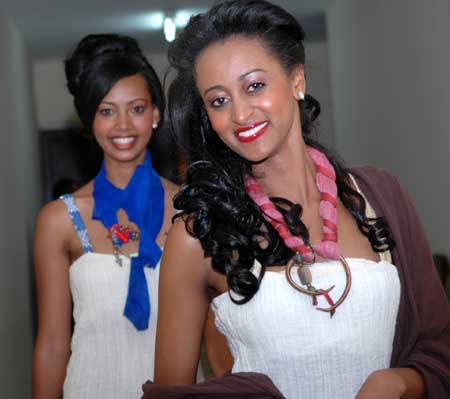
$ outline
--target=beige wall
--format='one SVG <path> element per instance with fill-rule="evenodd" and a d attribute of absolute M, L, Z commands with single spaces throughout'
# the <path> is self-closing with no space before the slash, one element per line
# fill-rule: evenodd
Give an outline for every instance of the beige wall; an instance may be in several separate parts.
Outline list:
<path fill-rule="evenodd" d="M 412 197 L 420 214 L 433 251 L 450 254 L 450 208 L 448 200 L 450 193 L 450 17 L 448 0 L 412 0 L 380 1 L 336 0 L 327 13 L 331 74 L 337 147 L 345 160 L 351 163 L 370 163 L 390 170 L 397 175 Z"/>
<path fill-rule="evenodd" d="M 37 136 L 34 126 L 32 103 L 31 76 L 27 56 L 27 50 L 21 35 L 6 13 L 0 9 L 0 115 L 2 123 L 2 155 L 0 159 L 0 184 L 3 192 L 0 198 L 0 251 L 1 255 L 0 271 L 0 379 L 2 398 L 31 398 L 32 319 L 30 287 L 32 283 L 31 249 L 30 242 L 35 213 L 40 204 L 38 151 Z"/>
<path fill-rule="evenodd" d="M 306 62 L 305 69 L 307 84 L 307 92 L 315 97 L 321 103 L 321 114 L 317 120 L 317 139 L 330 147 L 334 147 L 335 143 L 333 119 L 333 107 L 331 91 L 331 80 L 329 65 L 328 45 L 326 41 L 320 41 L 318 42 L 306 43 Z"/>

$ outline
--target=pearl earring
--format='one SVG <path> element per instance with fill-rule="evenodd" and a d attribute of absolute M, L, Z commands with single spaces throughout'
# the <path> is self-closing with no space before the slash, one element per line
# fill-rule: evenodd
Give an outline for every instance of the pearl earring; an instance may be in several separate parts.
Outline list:
<path fill-rule="evenodd" d="M 300 100 L 304 100 L 305 98 L 305 96 L 303 92 L 301 91 L 299 91 L 298 95 L 300 99 Z"/>
<path fill-rule="evenodd" d="M 152 125 L 153 129 L 156 129 L 158 127 L 158 123 L 154 122 Z"/>

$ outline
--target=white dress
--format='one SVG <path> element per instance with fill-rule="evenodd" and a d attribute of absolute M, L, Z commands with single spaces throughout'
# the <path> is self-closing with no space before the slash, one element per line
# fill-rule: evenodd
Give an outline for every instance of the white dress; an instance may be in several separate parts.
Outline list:
<path fill-rule="evenodd" d="M 320 398 L 347 399 L 354 398 L 363 383 L 371 372 L 389 367 L 400 295 L 400 285 L 397 270 L 392 264 L 386 261 L 375 262 L 362 259 L 347 259 L 352 272 L 353 283 L 349 295 L 331 319 L 329 314 L 315 309 L 310 298 L 291 287 L 283 273 L 266 271 L 258 292 L 249 302 L 243 305 L 234 304 L 226 292 L 213 300 L 212 307 L 215 313 L 217 327 L 226 337 L 235 362 L 232 371 L 237 372 L 247 371 L 260 372 L 269 376 L 281 392 L 289 399 L 316 399 Z M 329 261 L 312 266 L 313 284 L 321 288 L 336 286 L 330 294 L 336 300 L 345 288 L 345 275 L 339 261 Z M 319 305 L 327 307 L 325 300 L 320 296 Z M 294 274 L 294 279 L 299 283 L 298 279 Z"/>
<path fill-rule="evenodd" d="M 114 255 L 91 252 L 86 252 L 71 265 L 69 271 L 73 305 L 74 329 L 71 345 L 71 353 L 64 385 L 64 399 L 99 398 L 117 399 L 140 398 L 142 394 L 142 384 L 153 377 L 158 298 L 159 264 L 153 269 L 148 267 L 144 268 L 150 295 L 151 312 L 148 330 L 138 331 L 123 314 L 127 294 L 130 268 L 130 259 L 122 255 L 122 268 L 116 263 Z M 85 245 L 87 235 L 79 235 Z"/>
<path fill-rule="evenodd" d="M 234 304 L 225 292 L 211 301 L 218 329 L 226 336 L 234 361 L 232 372 L 252 371 L 267 374 L 287 399 L 353 399 L 366 379 L 373 371 L 389 368 L 400 298 L 400 283 L 397 269 L 391 262 L 390 252 L 382 253 L 380 262 L 353 258 L 346 258 L 352 273 L 352 286 L 347 298 L 337 309 L 332 319 L 329 314 L 316 310 L 310 297 L 297 291 L 288 282 L 284 272 L 266 271 L 258 291 L 250 301 L 243 305 Z M 344 290 L 346 277 L 340 261 L 332 260 L 312 265 L 313 285 L 317 288 L 327 288 L 336 285 L 329 295 L 336 301 Z M 328 303 L 320 295 L 318 307 L 329 307 Z M 367 216 L 372 217 L 376 216 L 367 201 Z M 296 283 L 300 283 L 295 269 L 292 274 Z M 256 264 L 254 268 L 256 274 L 260 265 Z"/>

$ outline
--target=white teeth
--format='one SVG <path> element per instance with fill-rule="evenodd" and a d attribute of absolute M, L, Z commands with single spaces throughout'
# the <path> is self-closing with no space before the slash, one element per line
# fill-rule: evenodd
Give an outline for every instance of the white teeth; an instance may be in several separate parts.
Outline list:
<path fill-rule="evenodd" d="M 242 132 L 241 131 L 238 135 L 241 137 L 245 137 L 243 138 L 249 137 L 255 134 L 263 128 L 268 125 L 268 122 L 265 122 L 249 130 Z"/>
<path fill-rule="evenodd" d="M 117 138 L 113 138 L 112 141 L 117 144 L 125 145 L 130 143 L 134 141 L 135 139 L 135 137 L 115 137 Z"/>

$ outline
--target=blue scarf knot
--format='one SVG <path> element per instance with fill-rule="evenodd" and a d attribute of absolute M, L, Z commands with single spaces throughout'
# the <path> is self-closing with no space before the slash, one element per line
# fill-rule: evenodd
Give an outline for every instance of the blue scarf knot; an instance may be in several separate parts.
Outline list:
<path fill-rule="evenodd" d="M 144 268 L 145 266 L 155 268 L 160 260 L 162 252 L 156 241 L 163 223 L 164 207 L 164 189 L 159 176 L 152 166 L 150 153 L 147 149 L 144 163 L 137 166 L 131 179 L 125 189 L 117 188 L 108 180 L 104 162 L 99 173 L 94 180 L 94 206 L 92 218 L 101 221 L 105 228 L 109 229 L 112 225 L 117 223 L 117 211 L 122 208 L 128 215 L 128 219 L 139 227 L 140 233 L 139 251 L 138 256 L 131 258 L 129 282 L 124 314 L 133 324 L 140 331 L 148 328 L 150 316 L 150 300 Z"/>

